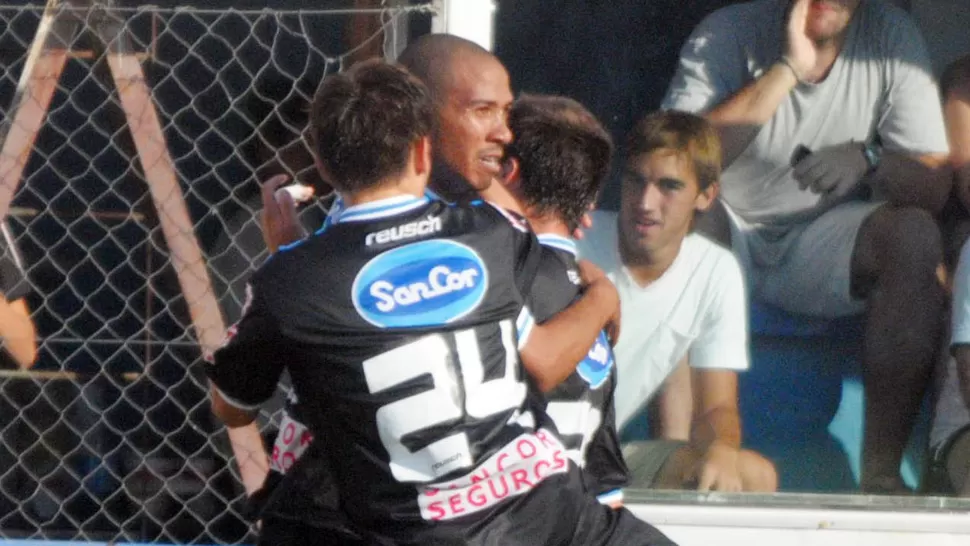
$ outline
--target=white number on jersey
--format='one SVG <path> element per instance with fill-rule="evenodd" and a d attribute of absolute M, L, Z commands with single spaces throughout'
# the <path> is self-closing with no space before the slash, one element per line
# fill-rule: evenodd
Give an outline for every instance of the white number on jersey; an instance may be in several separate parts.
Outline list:
<path fill-rule="evenodd" d="M 602 422 L 602 412 L 587 401 L 552 401 L 547 404 L 546 412 L 553 421 L 561 437 L 567 437 L 573 435 L 582 435 L 582 441 L 578 449 L 569 449 L 566 454 L 579 466 L 584 468 L 586 451 L 591 440 Z"/>
<path fill-rule="evenodd" d="M 389 455 L 391 472 L 398 481 L 424 483 L 457 469 L 470 468 L 474 464 L 467 436 L 462 432 L 449 435 L 413 452 L 400 441 L 405 436 L 467 415 L 479 419 L 522 406 L 526 393 L 526 385 L 516 378 L 517 354 L 511 321 L 501 321 L 500 326 L 501 337 L 506 357 L 505 374 L 500 378 L 484 381 L 485 372 L 475 331 L 471 329 L 455 332 L 457 352 L 454 359 L 459 369 L 453 369 L 451 352 L 443 334 L 432 334 L 362 362 L 369 393 L 376 394 L 422 376 L 430 375 L 434 385 L 432 389 L 388 404 L 378 409 L 376 419 L 380 438 Z"/>

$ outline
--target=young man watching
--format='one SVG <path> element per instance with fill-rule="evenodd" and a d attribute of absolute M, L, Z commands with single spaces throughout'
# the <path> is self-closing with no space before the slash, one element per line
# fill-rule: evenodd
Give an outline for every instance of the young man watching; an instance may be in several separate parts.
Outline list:
<path fill-rule="evenodd" d="M 312 433 L 326 439 L 326 450 L 348 520 L 372 542 L 422 543 L 441 542 L 524 544 L 669 544 L 668 540 L 628 512 L 608 510 L 587 496 L 578 470 L 563 458 L 564 449 L 553 432 L 545 429 L 545 416 L 528 393 L 518 355 L 544 366 L 529 366 L 531 375 L 543 383 L 547 374 L 559 374 L 562 359 L 579 360 L 613 312 L 615 293 L 603 278 L 593 280 L 583 298 L 545 325 L 522 331 L 516 351 L 516 322 L 526 321 L 520 295 L 529 289 L 542 251 L 532 235 L 492 206 L 455 207 L 423 197 L 430 169 L 431 101 L 424 86 L 405 71 L 383 63 L 367 63 L 327 78 L 314 99 L 311 132 L 318 168 L 337 188 L 346 206 L 337 219 L 317 234 L 276 254 L 252 279 L 252 297 L 234 335 L 207 369 L 214 384 L 213 408 L 232 427 L 252 422 L 257 405 L 271 396 L 283 367 L 288 368 Z M 434 228 L 413 233 L 404 227 L 424 222 Z M 407 236 L 382 237 L 378 234 L 396 232 Z"/>
<path fill-rule="evenodd" d="M 717 133 L 702 117 L 669 110 L 651 114 L 639 123 L 628 138 L 619 216 L 601 211 L 594 213 L 594 227 L 580 243 L 580 255 L 600 265 L 615 284 L 621 297 L 623 335 L 614 349 L 618 371 L 616 399 L 617 422 L 622 429 L 651 399 L 660 395 L 665 382 L 679 369 L 689 365 L 689 388 L 667 396 L 662 420 L 689 414 L 687 430 L 669 434 L 689 441 L 657 440 L 635 445 L 624 452 L 635 482 L 659 488 L 731 491 L 774 491 L 778 484 L 773 465 L 756 453 L 742 449 L 737 399 L 737 372 L 749 368 L 745 289 L 740 268 L 731 252 L 691 231 L 696 213 L 707 210 L 717 194 L 721 154 Z"/>

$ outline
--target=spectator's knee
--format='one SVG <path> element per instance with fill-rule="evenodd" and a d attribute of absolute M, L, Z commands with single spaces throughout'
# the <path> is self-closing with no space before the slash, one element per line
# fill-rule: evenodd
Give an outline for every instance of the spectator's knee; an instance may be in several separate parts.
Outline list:
<path fill-rule="evenodd" d="M 932 215 L 927 211 L 916 208 L 909 207 L 888 209 L 879 228 L 887 230 L 879 238 L 884 244 L 878 253 L 882 258 L 881 270 L 888 274 L 901 274 L 909 277 L 916 278 L 928 273 L 935 276 L 937 268 L 942 263 L 942 239 L 939 227 Z"/>

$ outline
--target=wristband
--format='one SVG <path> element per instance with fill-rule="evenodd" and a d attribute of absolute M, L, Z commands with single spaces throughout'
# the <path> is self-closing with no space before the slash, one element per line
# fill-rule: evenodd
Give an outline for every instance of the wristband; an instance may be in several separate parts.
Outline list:
<path fill-rule="evenodd" d="M 805 82 L 792 62 L 787 55 L 782 55 L 777 62 L 782 64 L 788 68 L 792 73 L 795 77 L 797 82 L 800 84 Z"/>
<path fill-rule="evenodd" d="M 867 175 L 872 173 L 878 168 L 882 155 L 882 148 L 876 141 L 863 145 L 862 151 L 867 163 Z"/>

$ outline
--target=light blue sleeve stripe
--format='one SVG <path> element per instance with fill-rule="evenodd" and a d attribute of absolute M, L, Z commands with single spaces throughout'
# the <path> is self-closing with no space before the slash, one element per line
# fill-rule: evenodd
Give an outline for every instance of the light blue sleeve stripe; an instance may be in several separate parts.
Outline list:
<path fill-rule="evenodd" d="M 623 501 L 624 497 L 623 490 L 621 489 L 615 489 L 610 491 L 603 493 L 597 496 L 597 499 L 600 504 L 607 505 L 611 505 Z"/>

